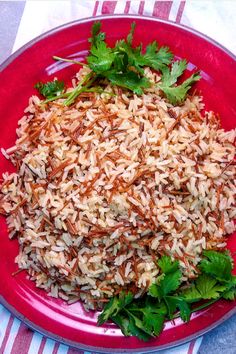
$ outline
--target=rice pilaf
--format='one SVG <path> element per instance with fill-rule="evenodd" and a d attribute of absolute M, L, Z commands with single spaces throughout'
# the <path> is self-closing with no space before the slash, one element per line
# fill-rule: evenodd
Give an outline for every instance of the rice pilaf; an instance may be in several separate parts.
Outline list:
<path fill-rule="evenodd" d="M 223 249 L 226 245 L 226 235 L 235 231 L 234 220 L 236 214 L 235 201 L 235 130 L 225 131 L 221 128 L 219 118 L 212 112 L 203 113 L 201 98 L 195 95 L 187 97 L 183 105 L 173 106 L 163 98 L 158 88 L 153 85 L 139 97 L 129 91 L 107 85 L 104 93 L 82 93 L 71 107 L 64 107 L 62 98 L 43 106 L 37 96 L 32 97 L 17 130 L 18 139 L 15 146 L 2 152 L 16 166 L 16 173 L 4 173 L 0 193 L 0 212 L 6 215 L 10 238 L 17 237 L 20 245 L 20 252 L 16 259 L 19 268 L 27 270 L 31 279 L 35 280 L 37 286 L 46 290 L 54 297 L 60 297 L 71 302 L 82 299 L 86 308 L 97 308 L 124 289 L 129 289 L 138 297 L 144 294 L 159 272 L 156 260 L 164 253 L 179 261 L 186 281 L 197 276 L 197 267 L 204 249 Z M 161 77 L 145 68 L 145 74 L 153 83 L 159 81 Z M 78 80 L 89 69 L 82 69 L 77 75 Z"/>

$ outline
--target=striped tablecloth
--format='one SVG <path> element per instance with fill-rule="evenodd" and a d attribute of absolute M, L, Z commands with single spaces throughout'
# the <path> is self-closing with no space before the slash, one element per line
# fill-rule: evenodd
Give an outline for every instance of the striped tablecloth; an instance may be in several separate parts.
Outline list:
<path fill-rule="evenodd" d="M 236 15 L 236 1 L 203 1 L 199 0 L 187 1 L 176 0 L 172 1 L 92 1 L 77 0 L 43 1 L 34 0 L 25 2 L 0 2 L 0 11 L 2 26 L 0 25 L 0 62 L 4 59 L 4 53 L 8 53 L 10 49 L 14 51 L 33 38 L 52 28 L 77 19 L 104 14 L 129 14 L 148 15 L 186 25 L 194 28 L 217 40 L 236 54 L 236 46 L 234 22 Z M 91 354 L 56 342 L 28 328 L 0 305 L 0 354 L 70 354 L 74 353 Z M 236 354 L 236 320 L 235 316 L 230 322 L 230 326 L 220 326 L 229 343 L 225 344 L 223 336 L 215 331 L 211 332 L 215 337 L 214 342 L 209 342 L 209 335 L 204 346 L 201 337 L 189 343 L 170 350 L 163 351 L 159 353 L 172 354 L 220 353 Z M 11 31 L 7 22 L 4 28 L 4 13 L 6 21 L 11 17 Z M 5 27 L 9 38 L 5 36 Z"/>

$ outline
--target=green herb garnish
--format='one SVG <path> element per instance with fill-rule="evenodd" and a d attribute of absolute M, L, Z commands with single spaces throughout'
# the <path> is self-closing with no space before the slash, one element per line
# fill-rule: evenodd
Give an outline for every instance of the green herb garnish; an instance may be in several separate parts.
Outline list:
<path fill-rule="evenodd" d="M 41 94 L 46 98 L 48 99 L 53 97 L 62 93 L 64 89 L 64 83 L 63 81 L 55 80 L 53 81 L 52 81 L 44 83 L 40 82 L 36 83 L 34 87 L 38 90 L 40 94 Z"/>
<path fill-rule="evenodd" d="M 236 276 L 232 275 L 233 261 L 228 252 L 205 251 L 203 260 L 200 263 L 198 268 L 201 273 L 197 279 L 186 286 L 181 280 L 182 274 L 178 261 L 174 261 L 168 256 L 162 256 L 157 263 L 160 269 L 160 274 L 149 288 L 148 293 L 140 299 L 135 299 L 131 292 L 122 292 L 117 296 L 111 299 L 106 305 L 98 318 L 98 325 L 101 325 L 109 319 L 118 325 L 125 336 L 136 336 L 140 339 L 146 341 L 159 335 L 163 329 L 165 320 L 170 320 L 179 316 L 185 322 L 189 321 L 192 313 L 208 306 L 221 298 L 228 300 L 232 300 L 236 299 Z M 198 306 L 195 304 L 200 301 L 204 301 Z"/>
<path fill-rule="evenodd" d="M 184 100 L 193 83 L 200 79 L 199 73 L 195 73 L 182 83 L 177 86 L 177 81 L 184 72 L 187 66 L 187 62 L 183 60 L 173 62 L 173 53 L 165 46 L 159 46 L 155 40 L 146 46 L 145 50 L 143 50 L 142 44 L 136 46 L 132 45 L 136 23 L 132 23 L 130 31 L 126 39 L 122 39 L 116 42 L 115 46 L 111 47 L 106 42 L 106 34 L 101 31 L 101 22 L 94 22 L 91 31 L 91 38 L 89 38 L 90 48 L 89 54 L 87 57 L 87 64 L 71 59 L 54 56 L 54 59 L 89 67 L 91 71 L 89 78 L 86 82 L 82 80 L 74 90 L 70 94 L 66 93 L 62 94 L 64 84 L 56 80 L 45 84 L 39 83 L 35 86 L 39 91 L 47 99 L 44 103 L 58 99 L 59 93 L 61 98 L 67 98 L 63 104 L 68 106 L 72 104 L 81 92 L 85 92 L 100 79 L 105 79 L 112 84 L 128 89 L 138 95 L 142 95 L 145 89 L 149 88 L 152 84 L 149 79 L 145 77 L 144 68 L 149 67 L 159 72 L 161 76 L 161 81 L 158 86 L 171 104 L 181 104 Z"/>
<path fill-rule="evenodd" d="M 192 75 L 181 84 L 177 85 L 175 85 L 178 79 L 183 73 L 187 66 L 187 64 L 186 60 L 179 60 L 181 61 L 177 61 L 172 64 L 171 69 L 167 68 L 165 68 L 165 69 L 162 76 L 162 80 L 161 84 L 158 85 L 160 89 L 164 92 L 168 100 L 173 104 L 181 103 L 183 102 L 185 98 L 187 93 L 191 87 L 194 82 L 198 81 L 201 77 L 198 72 Z"/>

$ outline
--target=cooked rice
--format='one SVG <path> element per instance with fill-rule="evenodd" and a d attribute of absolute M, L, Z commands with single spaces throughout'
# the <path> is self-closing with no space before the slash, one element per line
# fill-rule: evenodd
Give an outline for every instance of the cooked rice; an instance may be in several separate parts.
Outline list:
<path fill-rule="evenodd" d="M 175 107 L 167 103 L 155 86 L 145 91 L 141 98 L 129 92 L 109 85 L 104 89 L 112 94 L 82 93 L 71 107 L 64 107 L 62 98 L 43 106 L 37 96 L 31 97 L 24 116 L 19 122 L 16 145 L 2 152 L 16 167 L 16 173 L 3 175 L 0 197 L 0 212 L 6 215 L 10 238 L 17 237 L 20 245 L 20 252 L 16 260 L 20 268 L 26 269 L 37 286 L 48 291 L 51 296 L 64 298 L 71 303 L 82 298 L 87 308 L 96 308 L 123 289 L 129 289 L 138 296 L 143 294 L 159 272 L 156 260 L 163 254 L 168 254 L 179 260 L 186 280 L 197 276 L 196 266 L 204 249 L 223 249 L 226 244 L 226 235 L 235 231 L 234 220 L 236 213 L 234 199 L 236 188 L 234 180 L 235 172 L 235 130 L 225 131 L 220 128 L 220 122 L 213 112 L 202 113 L 203 106 L 199 96 L 189 96 L 182 106 Z M 161 78 L 146 68 L 146 73 L 154 83 Z M 84 75 L 84 68 L 77 76 Z"/>

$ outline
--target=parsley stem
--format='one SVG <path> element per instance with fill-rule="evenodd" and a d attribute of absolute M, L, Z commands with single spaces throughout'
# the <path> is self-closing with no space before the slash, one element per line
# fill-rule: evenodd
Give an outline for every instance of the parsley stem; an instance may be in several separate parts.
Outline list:
<path fill-rule="evenodd" d="M 90 88 L 86 89 L 86 92 L 93 92 L 103 94 L 101 93 L 109 95 L 113 97 L 118 96 L 112 92 L 107 91 L 102 89 L 103 88 L 97 87 L 93 87 L 95 88 Z"/>
<path fill-rule="evenodd" d="M 94 74 L 91 72 L 85 76 L 79 83 L 75 89 L 75 90 L 71 92 L 67 99 L 65 100 L 63 104 L 66 106 L 68 106 L 73 103 L 76 97 L 82 92 L 86 89 L 96 80 L 97 76 L 92 77 Z M 84 87 L 83 85 L 87 82 L 87 83 Z"/>
<path fill-rule="evenodd" d="M 40 103 L 42 104 L 46 104 L 55 100 L 62 98 L 67 98 L 71 100 L 72 100 L 72 93 L 73 95 L 73 99 L 77 97 L 81 92 L 94 92 L 108 94 L 112 96 L 117 96 L 113 93 L 108 91 L 103 90 L 102 88 L 96 87 L 92 88 L 88 88 L 91 84 L 91 83 L 95 81 L 96 77 L 95 77 L 87 83 L 88 84 L 83 87 L 81 87 L 81 81 L 78 85 L 75 90 L 74 90 L 70 92 L 66 92 L 59 95 L 56 95 L 47 99 Z M 69 105 L 73 102 L 69 103 L 65 101 L 64 103 L 65 105 Z M 85 82 L 87 80 L 86 78 Z"/>
<path fill-rule="evenodd" d="M 42 104 L 44 104 L 48 103 L 57 99 L 64 98 L 68 97 L 71 93 L 72 92 L 66 92 L 64 93 L 63 93 L 59 95 L 54 96 L 43 101 Z"/>
<path fill-rule="evenodd" d="M 81 90 L 80 94 L 82 92 L 89 92 L 102 93 L 107 94 L 111 96 L 117 96 L 113 93 L 108 91 L 106 91 L 101 88 L 86 88 L 86 86 Z M 41 104 L 46 104 L 55 100 L 62 98 L 68 98 L 70 94 L 75 91 L 73 91 L 71 92 L 66 92 L 59 95 L 54 96 L 43 101 Z"/>
<path fill-rule="evenodd" d="M 191 312 L 192 313 L 193 313 L 197 311 L 201 310 L 205 308 L 218 301 L 220 298 L 216 298 L 218 299 L 214 299 L 209 301 L 208 302 L 201 305 L 197 307 L 192 309 Z"/>
<path fill-rule="evenodd" d="M 201 305 L 192 309 L 191 310 L 191 314 L 201 310 L 205 308 L 218 301 L 221 298 L 216 298 L 218 299 L 214 299 L 209 301 L 208 302 Z M 172 319 L 178 318 L 180 317 L 180 313 L 178 312 L 174 315 L 173 315 Z"/>
<path fill-rule="evenodd" d="M 56 56 L 53 56 L 53 59 L 57 61 L 61 61 L 68 62 L 76 64 L 83 66 L 88 66 L 88 65 L 79 61 L 71 59 L 68 59 Z"/>

